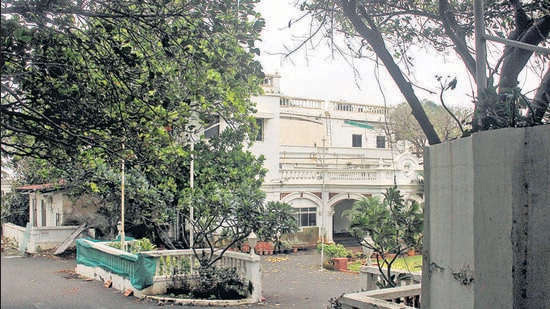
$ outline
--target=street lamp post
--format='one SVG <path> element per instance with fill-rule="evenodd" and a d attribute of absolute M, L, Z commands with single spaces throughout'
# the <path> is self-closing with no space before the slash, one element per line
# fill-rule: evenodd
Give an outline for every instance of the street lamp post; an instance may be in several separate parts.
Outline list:
<path fill-rule="evenodd" d="M 191 153 L 190 170 L 190 187 L 193 192 L 194 184 L 194 149 L 195 139 L 194 134 L 191 134 L 191 142 L 190 149 Z M 194 248 L 194 208 L 193 204 L 190 205 L 189 216 L 189 221 L 190 229 L 189 234 L 190 232 L 189 238 L 190 236 L 189 244 L 191 249 Z M 208 127 L 203 129 L 203 132 L 216 127 L 220 125 L 220 121 Z"/>
<path fill-rule="evenodd" d="M 323 265 L 324 259 L 325 234 L 325 215 L 324 211 L 325 207 L 325 179 L 326 175 L 325 170 L 325 138 L 323 138 L 322 153 L 321 159 L 322 163 L 322 180 L 321 203 L 321 269 L 319 270 L 323 271 L 324 269 Z"/>
<path fill-rule="evenodd" d="M 190 239 L 189 244 L 191 249 L 195 248 L 194 247 L 194 210 L 193 201 L 191 201 L 190 210 L 189 217 L 190 215 Z M 191 146 L 191 152 L 190 173 L 190 187 L 192 192 L 193 192 L 194 186 L 194 140 L 192 137 Z"/>
<path fill-rule="evenodd" d="M 124 201 L 125 203 L 125 161 L 126 160 L 122 159 L 121 170 L 121 216 L 119 233 L 120 239 L 120 246 L 121 250 L 125 250 L 125 225 L 124 227 L 125 219 L 125 206 Z M 122 150 L 124 150 L 125 146 L 126 145 L 122 144 Z M 124 152 L 122 155 L 124 156 Z"/>

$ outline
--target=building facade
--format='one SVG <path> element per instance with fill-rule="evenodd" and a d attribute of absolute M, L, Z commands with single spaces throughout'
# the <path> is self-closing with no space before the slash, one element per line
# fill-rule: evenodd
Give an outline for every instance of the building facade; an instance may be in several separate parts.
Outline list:
<path fill-rule="evenodd" d="M 253 98 L 257 109 L 255 116 L 260 130 L 251 151 L 258 155 L 263 154 L 266 159 L 264 165 L 268 170 L 263 187 L 267 201 L 279 201 L 288 203 L 294 207 L 301 227 L 317 226 L 326 241 L 331 242 L 336 235 L 348 232 L 349 220 L 342 216 L 343 211 L 352 207 L 354 202 L 370 196 L 380 196 L 385 189 L 396 184 L 406 198 L 418 200 L 418 172 L 423 168 L 415 154 L 399 151 L 405 148 L 403 144 L 396 145 L 389 142 L 384 129 L 386 108 L 382 106 L 359 104 L 337 101 L 327 101 L 284 96 L 280 91 L 280 75 L 271 75 L 266 77 L 262 85 L 265 94 Z"/>

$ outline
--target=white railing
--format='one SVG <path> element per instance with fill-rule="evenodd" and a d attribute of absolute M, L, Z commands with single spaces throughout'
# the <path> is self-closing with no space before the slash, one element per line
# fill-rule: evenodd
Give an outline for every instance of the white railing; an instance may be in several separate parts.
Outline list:
<path fill-rule="evenodd" d="M 134 289 L 132 281 L 147 282 L 149 278 L 129 278 L 125 275 L 118 275 L 122 272 L 111 271 L 114 269 L 119 270 L 124 269 L 123 274 L 135 274 L 136 272 L 128 268 L 136 267 L 134 260 L 144 257 L 155 260 L 156 265 L 154 274 L 151 273 L 153 285 L 141 290 L 133 292 L 140 297 L 165 294 L 167 290 L 167 284 L 175 277 L 192 273 L 191 263 L 197 269 L 197 260 L 194 256 L 193 250 L 170 250 L 148 251 L 132 254 L 110 247 L 107 242 L 92 242 L 85 240 L 82 241 L 95 251 L 89 253 L 86 257 L 89 263 L 79 263 L 79 253 L 77 249 L 77 273 L 98 280 L 111 277 L 113 287 L 119 290 Z M 237 302 L 255 303 L 260 301 L 262 288 L 260 259 L 259 255 L 253 255 L 237 252 L 226 251 L 221 258 L 215 263 L 215 267 L 235 267 L 239 275 L 252 284 L 253 290 L 248 299 Z M 205 250 L 207 255 L 211 250 L 203 249 L 196 250 L 199 255 Z M 223 250 L 216 250 L 213 255 L 219 256 Z M 126 262 L 133 265 L 122 265 L 119 260 Z M 213 300 L 208 300 L 213 303 Z"/>
<path fill-rule="evenodd" d="M 369 113 L 374 114 L 385 115 L 387 109 L 383 106 L 357 104 L 353 103 L 330 101 L 330 109 L 336 111 L 343 111 L 361 113 Z"/>
<path fill-rule="evenodd" d="M 192 263 L 195 270 L 198 266 L 198 262 L 192 250 L 187 249 L 183 250 L 170 250 L 148 251 L 141 253 L 153 257 L 158 257 L 156 267 L 155 276 L 164 276 L 183 275 L 191 272 L 191 265 Z M 230 251 L 226 251 L 219 261 L 214 264 L 218 267 L 235 267 L 240 275 L 246 276 L 246 270 L 249 263 L 259 262 L 259 256 Z M 207 254 L 210 254 L 210 250 L 204 249 L 198 249 L 197 252 L 200 257 L 203 251 Z M 218 257 L 221 253 L 221 250 L 219 250 L 214 252 L 214 256 Z"/>
<path fill-rule="evenodd" d="M 395 309 L 420 308 L 421 284 L 415 284 L 413 285 L 403 286 L 392 288 L 345 294 L 339 299 L 342 309 Z"/>
<path fill-rule="evenodd" d="M 323 174 L 325 175 L 325 183 L 330 184 L 355 184 L 359 183 L 364 184 L 376 184 L 383 185 L 392 183 L 391 175 L 386 175 L 388 171 L 376 171 L 360 169 L 350 169 L 328 170 L 323 171 L 321 168 L 289 168 L 289 169 L 280 169 L 281 179 L 283 183 L 292 184 L 322 184 Z"/>
<path fill-rule="evenodd" d="M 360 269 L 360 280 L 361 288 L 366 291 L 374 290 L 378 289 L 377 282 L 382 282 L 383 280 L 379 270 L 377 266 L 362 266 Z M 395 275 L 395 279 L 401 277 L 399 276 L 404 274 L 407 279 L 400 280 L 399 285 L 403 286 L 421 283 L 422 272 L 418 272 L 398 270 L 391 270 L 390 275 Z M 383 268 L 384 272 L 386 270 Z"/>
<path fill-rule="evenodd" d="M 289 97 L 281 97 L 280 104 L 281 107 L 296 107 L 312 109 L 323 109 L 323 100 L 318 100 L 301 98 Z"/>
<path fill-rule="evenodd" d="M 401 274 L 406 274 L 408 278 L 404 280 L 399 281 L 400 286 L 393 288 L 379 289 L 376 283 L 382 281 L 382 277 L 377 266 L 363 266 L 360 270 L 360 285 L 364 292 L 351 293 L 343 295 L 340 300 L 343 309 L 375 309 L 420 308 L 421 284 L 421 272 L 410 272 L 399 270 L 392 270 L 390 275 L 395 275 L 396 279 Z"/>
<path fill-rule="evenodd" d="M 149 251 L 140 253 L 152 257 L 157 257 L 155 275 L 153 279 L 154 282 L 168 281 L 175 277 L 191 274 L 192 269 L 198 269 L 198 262 L 192 250 L 186 249 L 184 250 L 171 250 Z M 226 251 L 221 258 L 215 264 L 216 267 L 224 267 L 235 268 L 238 274 L 243 277 L 246 281 L 251 283 L 253 287 L 252 295 L 249 298 L 255 301 L 260 301 L 262 288 L 260 257 L 257 255 L 252 255 L 240 252 Z M 205 249 L 197 249 L 198 257 L 204 252 L 209 255 L 211 250 Z M 223 250 L 218 250 L 214 252 L 214 256 L 219 256 Z"/>

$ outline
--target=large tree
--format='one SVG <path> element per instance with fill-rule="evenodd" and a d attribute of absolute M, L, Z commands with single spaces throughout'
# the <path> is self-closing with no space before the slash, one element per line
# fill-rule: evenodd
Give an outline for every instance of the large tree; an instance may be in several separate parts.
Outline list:
<path fill-rule="evenodd" d="M 240 146 L 254 130 L 254 122 L 250 115 L 254 108 L 249 96 L 260 92 L 261 66 L 253 57 L 260 51 L 254 45 L 264 24 L 254 6 L 257 0 L 246 0 L 230 3 L 223 1 L 155 1 L 95 1 L 91 2 L 7 0 L 2 2 L 2 36 L 1 55 L 2 83 L 2 155 L 10 155 L 16 163 L 25 157 L 44 159 L 55 167 L 48 167 L 57 172 L 48 181 L 64 178 L 75 190 L 74 194 L 92 194 L 102 202 L 101 210 L 114 224 L 119 218 L 121 196 L 120 183 L 121 168 L 124 161 L 127 178 L 126 190 L 127 220 L 134 224 L 142 224 L 161 238 L 164 225 L 175 219 L 174 213 L 188 213 L 189 206 L 200 202 L 198 193 L 188 191 L 191 156 L 193 152 L 197 161 L 214 153 L 221 157 L 225 149 L 234 160 L 245 153 Z M 242 187 L 229 187 L 211 179 L 202 181 L 205 187 L 217 186 L 233 195 L 238 190 L 249 193 L 249 202 L 257 206 L 259 197 L 249 183 L 242 180 L 248 178 L 262 180 L 262 175 L 248 154 L 241 162 L 251 168 L 245 172 L 230 175 L 215 171 L 227 181 L 236 180 Z M 222 120 L 231 130 L 240 133 L 222 149 L 215 150 L 199 146 L 193 151 L 191 146 L 206 126 Z M 203 166 L 222 169 L 211 161 Z M 211 202 L 203 207 L 215 206 Z M 169 239 L 162 239 L 170 245 Z"/>
<path fill-rule="evenodd" d="M 265 194 L 260 188 L 263 182 L 266 171 L 263 167 L 263 156 L 257 157 L 245 148 L 243 141 L 247 136 L 243 134 L 247 130 L 224 130 L 220 135 L 209 140 L 200 142 L 195 145 L 197 153 L 194 162 L 197 177 L 194 186 L 180 191 L 178 209 L 182 218 L 181 223 L 188 222 L 193 233 L 185 234 L 183 238 L 186 247 L 210 249 L 210 254 L 200 257 L 204 264 L 212 265 L 219 257 L 214 256 L 214 251 L 219 248 L 225 250 L 245 240 L 251 232 L 259 230 L 264 207 Z M 190 213 L 191 205 L 193 209 L 193 218 Z"/>
<path fill-rule="evenodd" d="M 149 133 L 166 127 L 184 137 L 182 132 L 192 130 L 191 115 L 197 116 L 196 125 L 214 115 L 238 123 L 244 122 L 252 107 L 249 101 L 250 95 L 259 91 L 258 82 L 262 74 L 260 65 L 254 58 L 254 54 L 260 52 L 254 46 L 264 23 L 254 9 L 255 0 L 242 1 L 232 4 L 221 1 L 77 1 L 25 1 L 9 0 L 2 2 L 2 37 L 1 54 L 2 84 L 2 153 L 45 158 L 63 162 L 91 149 L 108 159 L 118 159 L 112 154 L 120 152 L 123 142 L 132 159 L 139 160 Z"/>
<path fill-rule="evenodd" d="M 508 126 L 523 126 L 540 124 L 548 113 L 548 104 L 550 100 L 550 73 L 547 62 L 549 54 L 535 54 L 529 50 L 508 46 L 502 50 L 501 57 L 490 63 L 476 63 L 474 43 L 474 22 L 472 1 L 372 1 L 350 0 L 312 0 L 300 2 L 300 7 L 314 18 L 311 40 L 317 35 L 330 39 L 333 47 L 342 54 L 358 57 L 375 57 L 382 62 L 410 106 L 413 114 L 428 138 L 430 144 L 439 143 L 441 140 L 422 108 L 406 69 L 399 64 L 406 64 L 413 56 L 409 55 L 411 46 L 429 45 L 440 51 L 453 49 L 473 77 L 477 66 L 489 66 L 490 70 L 489 83 L 476 98 L 476 112 L 472 130 L 484 130 Z M 484 19 L 488 34 L 532 45 L 549 45 L 547 40 L 550 28 L 549 2 L 541 0 L 525 1 L 511 0 L 509 1 L 485 1 Z M 540 84 L 533 96 L 529 97 L 518 88 L 518 77 L 530 59 L 539 67 L 537 71 L 541 73 Z M 342 44 L 338 44 L 339 37 L 343 37 Z M 546 67 L 546 74 L 541 72 Z"/>
<path fill-rule="evenodd" d="M 401 141 L 406 141 L 409 148 L 402 150 L 412 152 L 421 157 L 423 150 L 427 143 L 426 136 L 412 115 L 410 105 L 403 103 L 388 111 L 387 118 L 388 122 L 384 129 L 387 130 L 387 135 L 392 138 L 394 143 Z M 430 120 L 433 124 L 435 130 L 442 141 L 447 141 L 461 137 L 464 133 L 463 128 L 466 122 L 470 122 L 472 113 L 469 109 L 454 107 L 448 107 L 448 109 L 429 101 L 422 101 L 421 105 Z"/>

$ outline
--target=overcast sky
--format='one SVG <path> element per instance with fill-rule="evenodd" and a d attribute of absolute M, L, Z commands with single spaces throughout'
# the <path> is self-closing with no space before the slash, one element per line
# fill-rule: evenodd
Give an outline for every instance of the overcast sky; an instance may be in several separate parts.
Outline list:
<path fill-rule="evenodd" d="M 384 104 L 384 97 L 388 104 L 397 104 L 405 101 L 391 79 L 387 76 L 385 68 L 381 66 L 380 71 L 384 96 L 380 91 L 374 75 L 375 67 L 372 61 L 364 60 L 355 64 L 359 69 L 360 79 L 355 79 L 353 71 L 348 63 L 342 60 L 340 56 L 332 59 L 329 48 L 322 46 L 314 51 L 308 50 L 308 56 L 303 52 L 298 52 L 289 58 L 284 56 L 288 48 L 295 47 L 298 41 L 296 36 L 304 30 L 296 26 L 288 27 L 289 20 L 297 18 L 301 13 L 291 5 L 296 0 L 261 0 L 258 9 L 266 20 L 266 27 L 262 36 L 260 60 L 266 73 L 278 73 L 282 76 L 281 83 L 281 90 L 284 95 L 329 100 L 343 100 L 353 102 L 369 104 Z M 435 74 L 457 76 L 459 80 L 457 89 L 445 96 L 445 101 L 452 105 L 472 106 L 471 100 L 472 86 L 463 64 L 453 54 L 445 58 L 441 57 L 436 59 L 433 55 L 420 50 L 416 56 L 417 68 L 414 73 L 414 77 L 422 86 L 438 92 L 438 84 L 434 78 Z M 429 99 L 439 103 L 438 95 L 430 95 L 427 91 L 415 90 L 420 99 Z M 356 81 L 359 85 L 360 89 L 356 86 Z"/>

